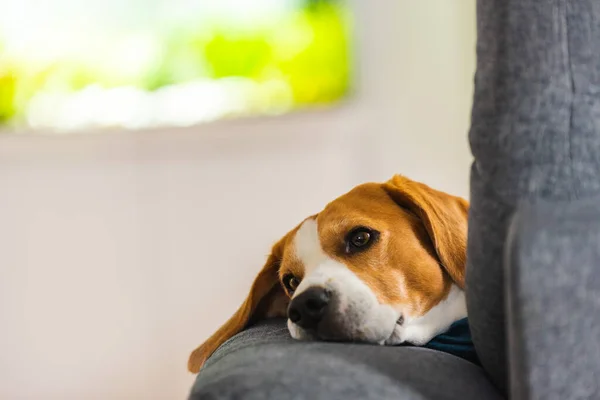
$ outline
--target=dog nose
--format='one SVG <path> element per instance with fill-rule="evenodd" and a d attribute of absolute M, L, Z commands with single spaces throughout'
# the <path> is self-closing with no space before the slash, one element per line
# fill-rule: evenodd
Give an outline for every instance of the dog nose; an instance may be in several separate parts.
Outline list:
<path fill-rule="evenodd" d="M 324 315 L 330 300 L 330 292 L 326 289 L 319 287 L 313 287 L 307 289 L 292 300 L 288 308 L 288 318 L 294 323 L 305 329 L 315 328 Z"/>

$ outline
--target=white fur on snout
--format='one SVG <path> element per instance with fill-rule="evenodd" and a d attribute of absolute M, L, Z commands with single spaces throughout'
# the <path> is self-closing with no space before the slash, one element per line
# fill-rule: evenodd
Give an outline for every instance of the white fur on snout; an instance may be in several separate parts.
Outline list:
<path fill-rule="evenodd" d="M 288 320 L 288 326 L 291 336 L 297 339 L 315 339 L 315 333 L 318 339 L 331 340 L 348 340 L 375 343 L 382 343 L 393 334 L 398 316 L 398 312 L 388 305 L 380 304 L 372 290 L 350 270 L 343 264 L 326 255 L 322 249 L 318 236 L 317 223 L 311 219 L 304 222 L 296 234 L 294 244 L 296 256 L 304 265 L 305 275 L 294 296 L 295 297 L 311 287 L 320 287 L 328 289 L 331 293 L 331 299 L 327 311 L 316 332 L 307 332 L 299 326 Z"/>

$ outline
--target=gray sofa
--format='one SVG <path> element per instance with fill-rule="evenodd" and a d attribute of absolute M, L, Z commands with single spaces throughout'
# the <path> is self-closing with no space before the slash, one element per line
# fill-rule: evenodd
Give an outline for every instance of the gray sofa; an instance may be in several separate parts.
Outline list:
<path fill-rule="evenodd" d="M 235 336 L 218 349 L 198 375 L 189 399 L 501 399 L 600 399 L 600 196 L 600 68 L 600 0 L 478 0 L 477 68 L 471 129 L 469 137 L 474 160 L 471 173 L 471 198 L 467 274 L 467 300 L 472 336 L 482 367 L 446 353 L 415 347 L 393 347 L 292 341 L 282 320 L 264 321 Z"/>

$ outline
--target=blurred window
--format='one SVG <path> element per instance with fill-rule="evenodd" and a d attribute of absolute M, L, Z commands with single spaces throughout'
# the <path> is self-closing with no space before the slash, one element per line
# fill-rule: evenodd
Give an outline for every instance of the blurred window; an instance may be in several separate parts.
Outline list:
<path fill-rule="evenodd" d="M 222 118 L 245 115 L 272 115 L 296 109 L 335 103 L 348 94 L 352 84 L 351 43 L 351 19 L 348 5 L 342 0 L 0 0 L 0 126 L 46 128 L 64 131 L 94 127 L 121 127 L 135 129 L 162 126 L 186 126 Z"/>

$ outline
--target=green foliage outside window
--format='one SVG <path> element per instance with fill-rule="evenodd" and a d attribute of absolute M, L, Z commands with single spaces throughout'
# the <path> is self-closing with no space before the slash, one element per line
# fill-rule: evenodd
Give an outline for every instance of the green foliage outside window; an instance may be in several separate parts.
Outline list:
<path fill-rule="evenodd" d="M 0 36 L 0 125 L 27 125 L 28 108 L 33 98 L 40 93 L 63 94 L 76 93 L 93 85 L 106 89 L 128 86 L 152 93 L 170 85 L 184 84 L 199 79 L 221 80 L 231 78 L 242 78 L 259 84 L 271 81 L 283 82 L 291 93 L 291 108 L 334 102 L 348 94 L 351 82 L 350 23 L 348 10 L 343 2 L 312 0 L 278 20 L 263 22 L 251 27 L 228 26 L 224 21 L 216 21 L 211 27 L 186 28 L 157 33 L 152 39 L 158 54 L 136 71 L 130 71 L 113 64 L 99 65 L 84 59 L 57 59 L 47 63 L 37 63 L 13 58 L 4 53 Z"/>

